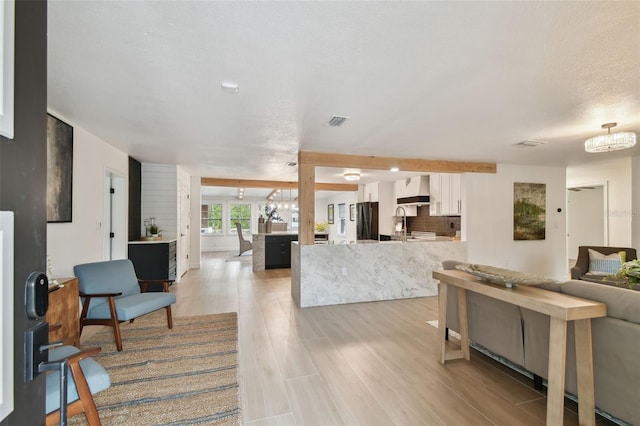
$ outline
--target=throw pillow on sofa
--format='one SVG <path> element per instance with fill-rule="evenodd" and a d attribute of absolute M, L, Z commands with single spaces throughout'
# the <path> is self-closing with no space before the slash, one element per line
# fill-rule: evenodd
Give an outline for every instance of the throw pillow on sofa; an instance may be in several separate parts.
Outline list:
<path fill-rule="evenodd" d="M 622 265 L 622 261 L 620 253 L 613 253 L 609 255 L 605 255 L 597 251 L 588 248 L 589 258 L 589 269 L 586 275 L 597 275 L 604 276 L 617 273 Z"/>

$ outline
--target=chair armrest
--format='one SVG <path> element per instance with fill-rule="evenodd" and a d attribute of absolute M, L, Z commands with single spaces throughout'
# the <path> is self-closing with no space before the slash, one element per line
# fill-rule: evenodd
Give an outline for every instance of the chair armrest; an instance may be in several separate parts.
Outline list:
<path fill-rule="evenodd" d="M 55 361 L 67 360 L 69 365 L 77 363 L 82 360 L 93 356 L 101 352 L 101 347 L 91 347 L 93 348 L 88 348 L 84 350 L 72 353 L 64 357 L 56 358 Z"/>
<path fill-rule="evenodd" d="M 78 362 L 83 359 L 88 358 L 97 354 L 101 351 L 101 347 L 92 347 L 94 348 L 89 348 L 81 351 L 77 353 L 70 355 L 66 358 L 69 364 L 75 363 Z"/>
<path fill-rule="evenodd" d="M 122 292 L 114 293 L 108 293 L 92 294 L 80 292 L 80 294 L 79 292 L 80 297 L 115 297 L 119 296 L 123 294 Z"/>
<path fill-rule="evenodd" d="M 138 279 L 139 284 L 141 289 L 141 292 L 146 292 L 149 284 L 162 284 L 163 286 L 163 291 L 165 292 L 169 292 L 169 291 L 168 287 L 176 280 L 170 279 L 156 279 L 152 280 L 146 279 Z"/>
<path fill-rule="evenodd" d="M 579 278 L 587 272 L 585 271 L 583 271 L 580 267 L 576 266 L 575 266 L 570 269 L 571 277 L 571 279 L 577 280 L 581 279 Z"/>

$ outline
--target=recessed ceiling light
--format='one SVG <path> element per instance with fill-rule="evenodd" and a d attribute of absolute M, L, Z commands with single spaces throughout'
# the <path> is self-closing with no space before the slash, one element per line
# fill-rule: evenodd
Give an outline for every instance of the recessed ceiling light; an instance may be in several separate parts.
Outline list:
<path fill-rule="evenodd" d="M 231 93 L 238 93 L 239 91 L 239 85 L 238 83 L 233 81 L 226 80 L 221 82 L 221 89 L 226 92 Z"/>
<path fill-rule="evenodd" d="M 399 171 L 399 167 L 393 167 L 389 170 L 392 172 L 397 172 Z"/>

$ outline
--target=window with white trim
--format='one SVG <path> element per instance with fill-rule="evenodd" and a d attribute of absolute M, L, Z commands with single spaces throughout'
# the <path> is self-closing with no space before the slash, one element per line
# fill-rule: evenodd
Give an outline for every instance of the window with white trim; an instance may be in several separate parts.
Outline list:
<path fill-rule="evenodd" d="M 229 203 L 229 212 L 228 233 L 233 234 L 237 232 L 236 227 L 236 223 L 240 223 L 242 228 L 242 234 L 250 234 L 251 232 L 252 205 L 248 203 Z"/>
<path fill-rule="evenodd" d="M 223 233 L 223 202 L 209 202 L 201 205 L 201 234 L 222 235 Z"/>

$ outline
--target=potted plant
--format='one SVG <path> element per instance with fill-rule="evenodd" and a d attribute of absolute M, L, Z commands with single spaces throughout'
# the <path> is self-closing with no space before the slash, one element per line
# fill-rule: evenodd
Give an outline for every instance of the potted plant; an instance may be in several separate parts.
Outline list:
<path fill-rule="evenodd" d="M 328 221 L 322 221 L 324 222 L 319 222 L 315 223 L 315 230 L 318 232 L 326 232 L 328 228 L 329 224 Z"/>
<path fill-rule="evenodd" d="M 620 287 L 625 287 L 634 290 L 640 290 L 640 260 L 633 260 L 624 263 L 616 274 L 611 275 L 608 277 L 610 281 L 614 281 L 618 280 L 618 282 L 614 282 L 613 284 Z"/>
<path fill-rule="evenodd" d="M 152 237 L 157 237 L 160 231 L 159 227 L 155 224 L 151 224 L 149 228 L 149 231 Z"/>

